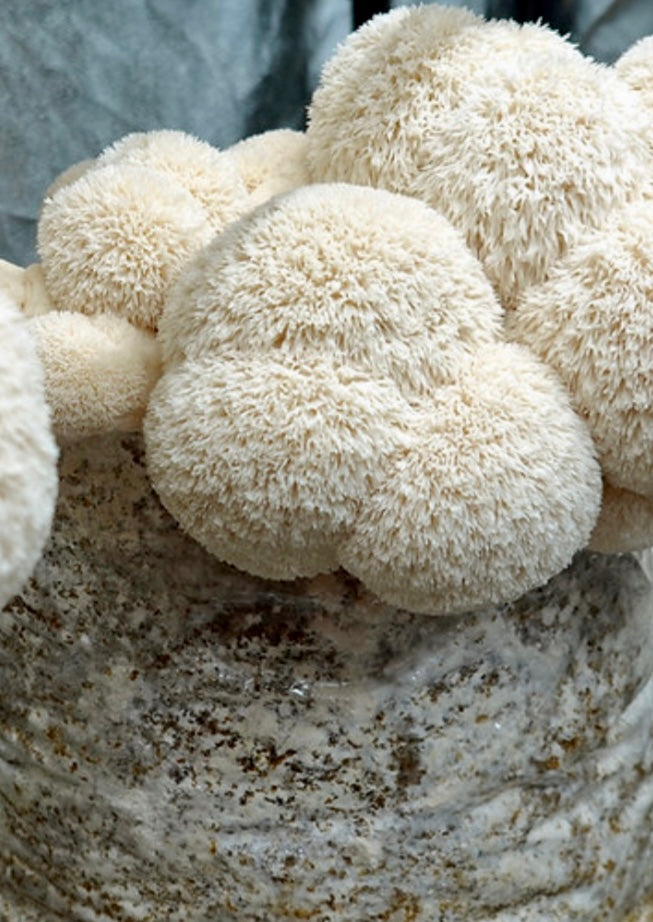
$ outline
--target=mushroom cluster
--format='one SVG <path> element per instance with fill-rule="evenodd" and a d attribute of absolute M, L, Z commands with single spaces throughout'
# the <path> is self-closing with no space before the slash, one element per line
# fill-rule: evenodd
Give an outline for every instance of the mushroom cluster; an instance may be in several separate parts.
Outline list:
<path fill-rule="evenodd" d="M 229 228 L 200 254 L 171 291 L 159 328 L 165 373 L 153 391 L 144 425 L 150 473 L 162 501 L 184 528 L 223 560 L 264 577 L 285 579 L 345 568 L 384 600 L 417 611 L 460 611 L 474 605 L 477 599 L 497 601 L 521 595 L 525 571 L 536 584 L 566 566 L 575 550 L 587 542 L 599 509 L 600 475 L 591 440 L 555 375 L 525 348 L 503 341 L 501 307 L 479 264 L 449 222 L 421 201 L 380 190 L 342 184 L 315 184 L 273 200 Z"/>
<path fill-rule="evenodd" d="M 67 170 L 47 192 L 37 229 L 41 263 L 20 273 L 5 264 L 0 279 L 27 316 L 42 360 L 57 435 L 64 440 L 143 425 L 152 486 L 183 529 L 221 559 L 262 577 L 285 580 L 345 568 L 388 604 L 428 613 L 460 612 L 514 599 L 562 570 L 582 547 L 617 553 L 653 545 L 653 40 L 640 41 L 612 68 L 597 64 L 544 25 L 487 22 L 467 11 L 430 5 L 379 15 L 349 38 L 326 67 L 310 108 L 307 132 L 273 131 L 221 151 L 175 130 L 129 135 L 96 158 Z"/>

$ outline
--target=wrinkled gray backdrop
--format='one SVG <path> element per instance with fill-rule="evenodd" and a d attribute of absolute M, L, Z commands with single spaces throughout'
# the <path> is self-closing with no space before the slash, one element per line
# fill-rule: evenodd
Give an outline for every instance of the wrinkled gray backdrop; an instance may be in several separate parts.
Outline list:
<path fill-rule="evenodd" d="M 302 127 L 307 103 L 323 63 L 352 28 L 351 0 L 106 0 L 0 0 L 0 257 L 25 265 L 34 259 L 34 223 L 42 195 L 54 176 L 72 163 L 98 153 L 110 142 L 129 132 L 163 127 L 183 129 L 222 148 L 256 132 L 283 126 Z M 653 0 L 558 0 L 561 15 L 583 50 L 609 63 L 641 35 L 653 33 Z M 448 0 L 488 15 L 512 15 L 513 0 Z"/>

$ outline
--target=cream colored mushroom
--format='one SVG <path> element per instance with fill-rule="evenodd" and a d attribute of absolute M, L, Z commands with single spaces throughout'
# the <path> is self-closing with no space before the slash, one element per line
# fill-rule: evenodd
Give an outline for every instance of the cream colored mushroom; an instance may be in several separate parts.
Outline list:
<path fill-rule="evenodd" d="M 653 200 L 645 198 L 614 214 L 603 230 L 586 231 L 577 244 L 553 271 L 548 281 L 527 291 L 515 311 L 506 318 L 509 337 L 530 347 L 547 365 L 557 372 L 571 395 L 573 406 L 584 419 L 595 442 L 605 478 L 613 486 L 653 497 L 653 257 Z"/>
<path fill-rule="evenodd" d="M 50 418 L 44 395 L 42 371 L 26 324 L 10 296 L 0 288 L 0 606 L 4 605 L 29 576 L 41 553 L 49 533 L 57 494 L 57 452 L 50 425 Z"/>
<path fill-rule="evenodd" d="M 165 174 L 137 166 L 118 164 L 91 169 L 72 184 L 59 189 L 44 205 L 38 227 L 38 245 L 47 290 L 55 308 L 87 314 L 114 313 L 145 329 L 155 331 L 168 288 L 192 256 L 213 237 L 214 231 L 206 212 L 197 199 L 182 186 Z"/>
<path fill-rule="evenodd" d="M 278 358 L 330 354 L 368 374 L 391 376 L 399 388 L 412 395 L 429 392 L 434 386 L 448 381 L 461 358 L 479 346 L 501 340 L 503 312 L 481 268 L 459 235 L 443 217 L 417 200 L 377 190 L 340 184 L 306 186 L 269 202 L 227 230 L 200 253 L 170 292 L 159 331 L 166 362 L 210 352 L 217 355 L 229 350 L 272 351 Z"/>
<path fill-rule="evenodd" d="M 466 360 L 453 384 L 436 390 L 421 408 L 414 425 L 411 445 L 396 452 L 386 463 L 385 477 L 360 511 L 356 524 L 338 551 L 341 564 L 384 600 L 413 611 L 453 613 L 508 601 L 541 584 L 568 565 L 576 551 L 586 543 L 597 517 L 600 501 L 600 473 L 586 428 L 569 406 L 567 396 L 551 372 L 524 350 L 503 343 L 483 348 Z"/>
<path fill-rule="evenodd" d="M 430 614 L 460 611 L 514 598 L 564 568 L 588 539 L 598 514 L 602 482 L 591 439 L 555 375 L 523 348 L 502 342 L 501 310 L 480 267 L 449 223 L 421 202 L 379 190 L 345 185 L 314 185 L 274 199 L 228 229 L 197 257 L 170 293 L 160 326 L 165 372 L 153 391 L 144 424 L 149 473 L 161 500 L 186 531 L 223 560 L 261 576 L 291 580 L 344 566 L 387 602 Z"/>
<path fill-rule="evenodd" d="M 160 375 L 160 351 L 154 335 L 135 327 L 122 317 L 110 314 L 87 316 L 72 312 L 53 311 L 30 321 L 29 326 L 43 367 L 47 399 L 51 408 L 54 431 L 60 441 L 70 441 L 110 431 L 127 431 L 139 429 L 151 391 Z"/>
<path fill-rule="evenodd" d="M 313 181 L 344 181 L 382 187 L 419 198 L 443 212 L 460 231 L 479 258 L 506 307 L 513 307 L 521 291 L 544 279 L 586 226 L 599 227 L 611 211 L 638 196 L 647 178 L 653 174 L 653 154 L 648 142 L 650 117 L 637 95 L 609 68 L 596 64 L 551 30 L 539 25 L 501 21 L 485 22 L 465 10 L 435 5 L 399 9 L 375 18 L 347 39 L 325 69 L 310 106 L 307 135 L 309 168 Z"/>
<path fill-rule="evenodd" d="M 160 173 L 175 181 L 196 199 L 205 211 L 214 233 L 220 233 L 226 225 L 250 209 L 250 200 L 234 159 L 229 151 L 221 151 L 207 143 L 183 132 L 171 129 L 130 134 L 119 140 L 103 152 L 97 160 L 97 168 L 111 165 L 136 166 Z"/>
<path fill-rule="evenodd" d="M 307 147 L 307 139 L 304 133 L 288 129 L 277 129 L 253 136 L 243 140 L 228 149 L 248 191 L 252 208 L 274 196 L 305 185 L 310 181 L 306 159 Z"/>

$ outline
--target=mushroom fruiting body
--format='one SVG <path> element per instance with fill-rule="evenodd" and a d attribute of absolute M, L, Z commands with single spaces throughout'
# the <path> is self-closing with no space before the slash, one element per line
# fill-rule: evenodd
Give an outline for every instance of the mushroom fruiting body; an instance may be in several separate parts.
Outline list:
<path fill-rule="evenodd" d="M 112 314 L 102 314 L 89 317 L 72 312 L 52 311 L 32 320 L 29 325 L 43 368 L 46 392 L 51 411 L 54 432 L 60 441 L 69 441 L 111 431 L 132 431 L 140 428 L 150 393 L 160 374 L 160 351 L 154 335 L 132 325 L 123 318 Z"/>
<path fill-rule="evenodd" d="M 213 230 L 204 209 L 188 191 L 162 174 L 142 167 L 119 164 L 90 170 L 73 183 L 62 188 L 44 204 L 38 229 L 38 243 L 48 292 L 55 308 L 89 314 L 114 313 L 145 329 L 155 329 L 168 287 L 194 253 L 213 238 Z"/>
<path fill-rule="evenodd" d="M 460 360 L 480 346 L 503 339 L 502 310 L 480 266 L 446 219 L 418 201 L 384 192 L 342 184 L 308 186 L 269 202 L 230 227 L 192 262 L 169 296 L 159 334 L 165 362 L 232 349 L 255 353 L 271 350 L 279 358 L 328 354 L 369 374 L 389 376 L 408 393 L 428 393 L 432 387 L 448 381 Z"/>
<path fill-rule="evenodd" d="M 57 451 L 50 427 L 50 418 L 44 395 L 42 373 L 28 330 L 15 305 L 4 292 L 0 292 L 0 606 L 4 605 L 28 577 L 40 555 L 50 530 L 57 492 Z"/>
<path fill-rule="evenodd" d="M 229 151 L 222 151 L 181 131 L 161 130 L 127 135 L 105 150 L 96 161 L 98 169 L 110 165 L 125 165 L 142 167 L 167 176 L 181 186 L 196 199 L 203 208 L 214 233 L 219 233 L 226 225 L 246 212 L 250 206 L 248 192 L 237 168 L 236 162 Z"/>
<path fill-rule="evenodd" d="M 258 575 L 287 580 L 344 566 L 387 601 L 418 611 L 455 612 L 513 598 L 562 569 L 590 535 L 600 503 L 600 474 L 591 440 L 553 374 L 523 348 L 502 342 L 501 309 L 477 261 L 448 222 L 421 202 L 383 191 L 346 185 L 315 185 L 278 197 L 230 227 L 195 259 L 170 293 L 159 328 L 165 372 L 153 392 L 144 426 L 150 475 L 164 504 L 191 535 L 222 559 Z"/>
<path fill-rule="evenodd" d="M 244 139 L 228 149 L 249 194 L 252 208 L 274 196 L 309 183 L 308 167 L 306 161 L 307 141 L 304 133 L 288 129 L 276 129 Z"/>
<path fill-rule="evenodd" d="M 307 134 L 309 168 L 313 181 L 343 181 L 366 184 L 418 197 L 443 212 L 462 233 L 483 264 L 505 306 L 511 308 L 524 288 L 545 278 L 556 261 L 565 254 L 584 226 L 598 227 L 612 210 L 635 198 L 653 171 L 653 155 L 648 142 L 648 116 L 637 95 L 612 71 L 582 56 L 571 44 L 544 26 L 503 21 L 486 22 L 465 10 L 429 5 L 416 8 L 402 8 L 378 17 L 349 37 L 326 67 L 311 104 Z"/>
<path fill-rule="evenodd" d="M 219 557 L 261 576 L 287 579 L 345 567 L 388 602 L 418 611 L 455 612 L 513 598 L 557 573 L 586 542 L 618 551 L 647 541 L 652 485 L 651 341 L 653 122 L 646 95 L 649 47 L 634 47 L 613 70 L 585 58 L 569 42 L 540 25 L 484 21 L 467 11 L 430 5 L 381 15 L 348 39 L 328 66 L 312 101 L 307 134 L 283 129 L 248 138 L 224 152 L 175 130 L 132 134 L 55 181 L 38 223 L 42 266 L 22 275 L 0 265 L 0 273 L 25 308 L 34 300 L 33 328 L 45 368 L 57 434 L 64 439 L 139 425 L 149 399 L 145 425 L 149 470 L 163 502 L 188 532 Z"/>
<path fill-rule="evenodd" d="M 574 248 L 557 265 L 546 282 L 530 288 L 507 318 L 507 335 L 527 346 L 558 374 L 569 391 L 574 408 L 585 419 L 597 449 L 604 476 L 611 486 L 653 496 L 653 259 L 651 244 L 653 240 L 653 199 L 645 198 L 615 213 L 601 230 L 586 230 Z"/>
<path fill-rule="evenodd" d="M 38 246 L 48 293 L 56 309 L 90 314 L 114 313 L 145 329 L 155 331 L 167 290 L 191 257 L 230 222 L 251 208 L 249 195 L 231 155 L 176 130 L 129 134 L 71 176 L 60 177 L 42 206 L 38 229 Z"/>

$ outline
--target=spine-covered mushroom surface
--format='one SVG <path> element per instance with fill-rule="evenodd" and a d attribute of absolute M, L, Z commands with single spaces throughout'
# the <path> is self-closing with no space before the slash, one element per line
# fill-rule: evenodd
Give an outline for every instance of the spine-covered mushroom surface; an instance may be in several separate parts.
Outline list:
<path fill-rule="evenodd" d="M 25 387 L 5 363 L 7 444 L 0 456 L 1 537 L 16 559 L 4 597 L 23 583 L 46 537 L 55 494 L 55 448 L 39 390 L 39 417 L 22 399 L 42 373 L 54 433 L 62 444 L 59 502 L 51 539 L 30 583 L 0 613 L 0 915 L 11 922 L 282 922 L 645 922 L 641 906 L 653 890 L 653 595 L 649 550 L 653 542 L 653 248 L 653 123 L 647 86 L 653 71 L 653 45 L 637 45 L 612 68 L 600 66 L 544 26 L 493 22 L 434 4 L 381 16 L 346 41 L 321 76 L 305 132 L 271 131 L 222 151 L 177 131 L 136 132 L 60 176 L 46 193 L 38 228 L 39 263 L 25 270 L 0 262 L 0 291 L 14 332 L 21 310 L 43 369 L 28 369 Z M 34 541 L 11 540 L 16 508 L 34 515 Z M 35 456 L 45 484 L 40 504 L 25 473 Z"/>
<path fill-rule="evenodd" d="M 50 543 L 28 588 L 1 614 L 0 721 L 0 917 L 15 922 L 142 920 L 270 922 L 287 919 L 548 922 L 622 922 L 653 884 L 653 685 L 652 586 L 634 557 L 580 554 L 569 569 L 518 602 L 466 616 L 411 615 L 381 603 L 343 572 L 289 583 L 265 582 L 223 565 L 180 531 L 150 490 L 139 436 L 114 435 L 70 445 L 62 453 L 59 509 Z"/>

